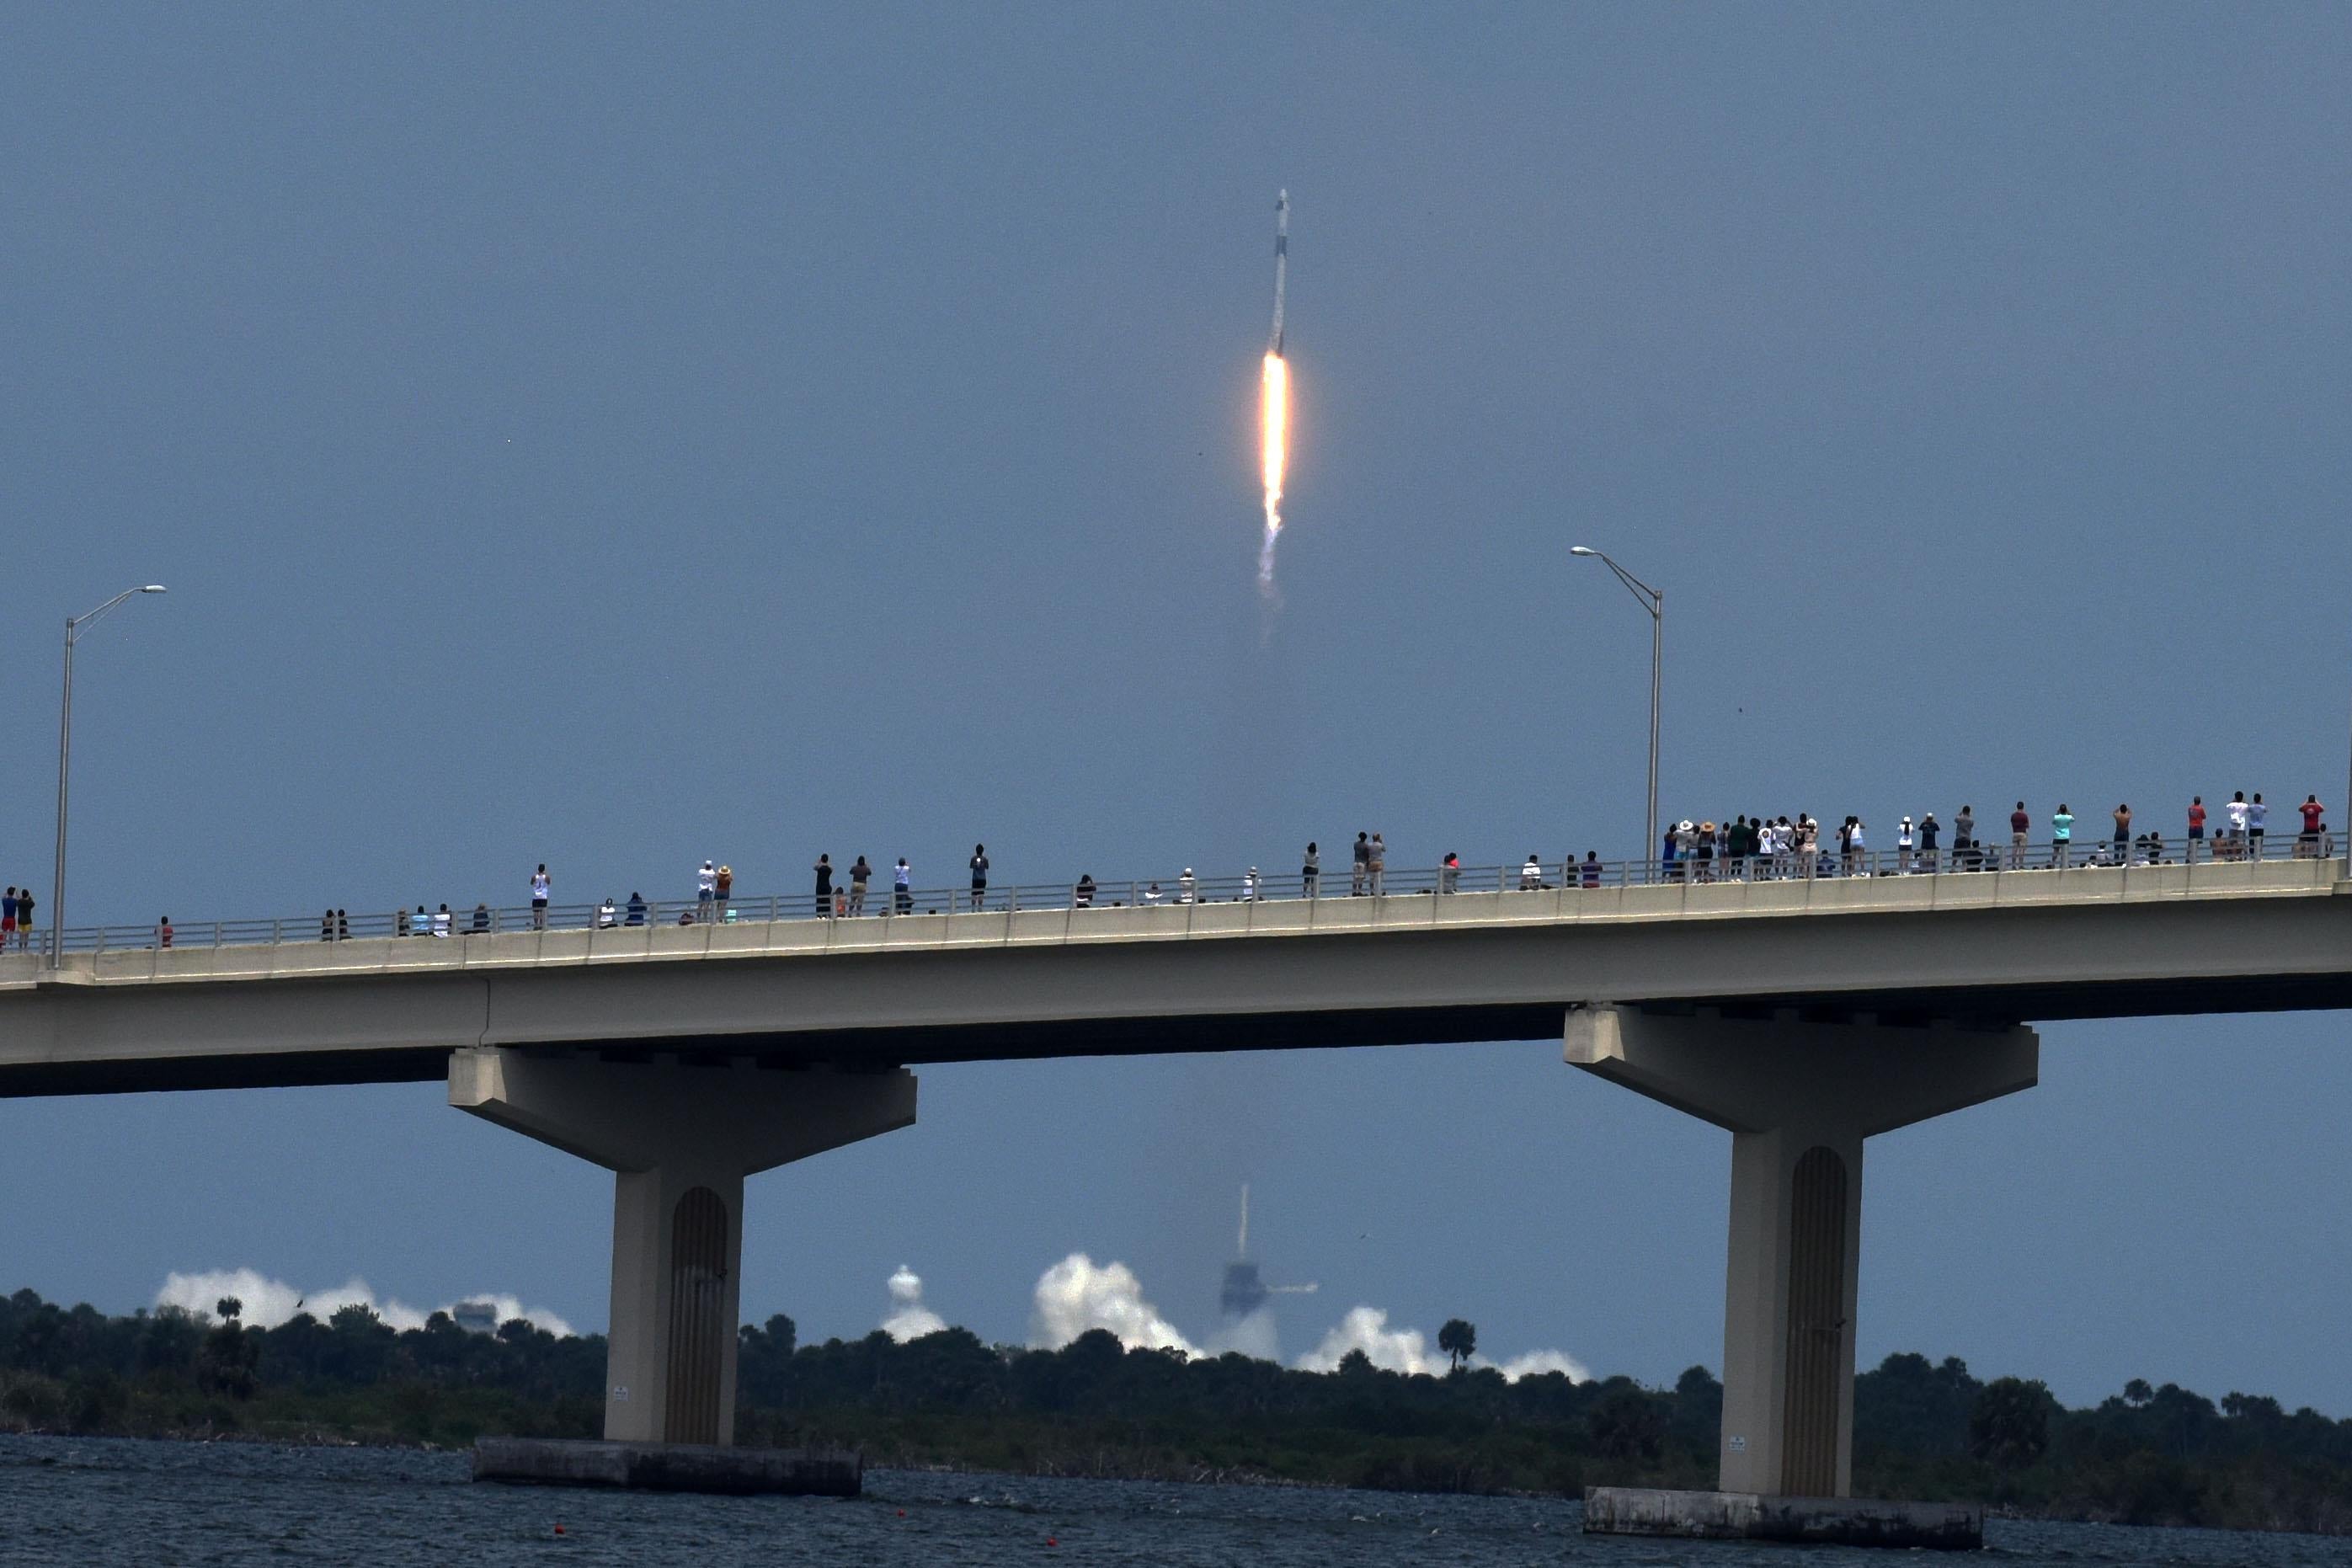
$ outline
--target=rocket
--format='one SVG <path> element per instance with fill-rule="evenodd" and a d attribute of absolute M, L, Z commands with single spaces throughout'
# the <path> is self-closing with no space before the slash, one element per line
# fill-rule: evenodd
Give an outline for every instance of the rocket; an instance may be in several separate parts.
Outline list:
<path fill-rule="evenodd" d="M 1285 188 L 1278 193 L 1276 207 L 1276 232 L 1275 245 L 1275 294 L 1270 353 L 1280 358 L 1284 353 L 1284 300 L 1286 267 L 1287 195 Z"/>

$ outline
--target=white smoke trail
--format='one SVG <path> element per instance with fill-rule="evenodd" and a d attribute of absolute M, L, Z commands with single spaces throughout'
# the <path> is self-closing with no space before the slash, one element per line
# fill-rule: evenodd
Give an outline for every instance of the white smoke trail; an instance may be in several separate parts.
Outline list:
<path fill-rule="evenodd" d="M 879 1327 L 894 1340 L 902 1343 L 942 1331 L 948 1326 L 944 1320 L 923 1305 L 921 1279 L 904 1264 L 887 1281 L 893 1310 Z"/>
<path fill-rule="evenodd" d="M 1450 1370 L 1450 1358 L 1443 1352 L 1431 1353 L 1428 1338 L 1419 1330 L 1389 1327 L 1387 1312 L 1380 1309 L 1359 1305 L 1328 1331 L 1318 1347 L 1293 1363 L 1301 1370 L 1331 1373 L 1349 1352 L 1360 1349 L 1375 1368 L 1408 1374 L 1441 1375 Z M 1545 1349 L 1528 1352 L 1498 1363 L 1474 1354 L 1469 1364 L 1474 1367 L 1494 1367 L 1508 1382 L 1515 1383 L 1527 1376 L 1559 1372 L 1574 1382 L 1590 1381 L 1591 1373 L 1581 1363 L 1559 1351 Z"/>
<path fill-rule="evenodd" d="M 324 1322 L 344 1305 L 365 1306 L 391 1328 L 402 1331 L 423 1328 L 432 1310 L 418 1310 L 392 1298 L 379 1300 L 364 1280 L 355 1277 L 339 1287 L 304 1291 L 250 1268 L 169 1274 L 154 1302 L 210 1317 L 219 1299 L 235 1296 L 242 1304 L 242 1321 L 249 1326 L 273 1329 L 291 1320 L 299 1310 Z M 513 1295 L 486 1291 L 462 1300 L 491 1303 L 500 1323 L 520 1317 L 561 1338 L 574 1332 L 564 1319 L 542 1308 L 527 1308 Z M 451 1302 L 437 1310 L 453 1312 L 457 1303 Z"/>
<path fill-rule="evenodd" d="M 1041 1275 L 1034 1293 L 1031 1345 L 1037 1349 L 1059 1349 L 1092 1329 L 1106 1329 L 1129 1348 L 1177 1349 L 1191 1356 L 1200 1352 L 1143 1297 L 1139 1281 L 1122 1262 L 1097 1267 L 1086 1253 L 1073 1253 Z"/>
<path fill-rule="evenodd" d="M 1419 1330 L 1388 1328 L 1388 1314 L 1381 1309 L 1360 1305 L 1350 1310 L 1325 1336 L 1318 1347 L 1300 1357 L 1295 1365 L 1302 1370 L 1328 1373 L 1335 1370 L 1349 1352 L 1361 1350 L 1375 1368 L 1409 1374 L 1444 1371 L 1447 1363 L 1444 1356 L 1431 1360 L 1425 1337 Z"/>

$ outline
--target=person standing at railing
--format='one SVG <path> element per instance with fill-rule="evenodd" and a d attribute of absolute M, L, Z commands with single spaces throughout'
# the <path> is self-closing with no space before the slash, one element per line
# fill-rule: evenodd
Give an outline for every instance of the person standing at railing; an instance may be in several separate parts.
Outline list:
<path fill-rule="evenodd" d="M 850 889 L 847 913 L 852 917 L 860 917 L 864 914 L 868 885 L 871 876 L 871 868 L 865 856 L 861 852 L 850 869 Z"/>
<path fill-rule="evenodd" d="M 1923 815 L 1918 826 L 1919 853 L 1920 868 L 1928 873 L 1935 873 L 1938 868 L 1938 840 L 1940 826 L 1931 810 Z"/>
<path fill-rule="evenodd" d="M 14 885 L 7 885 L 4 895 L 0 893 L 0 952 L 12 944 L 16 937 L 18 910 L 17 893 Z"/>
<path fill-rule="evenodd" d="M 533 931 L 546 930 L 547 911 L 551 890 L 551 880 L 545 864 L 541 862 L 530 879 L 530 899 Z"/>
<path fill-rule="evenodd" d="M 331 942 L 336 940 L 335 911 L 329 908 L 322 915 L 320 940 L 327 942 Z"/>
<path fill-rule="evenodd" d="M 829 916 L 833 910 L 833 885 L 834 870 L 830 864 L 829 855 L 822 852 L 814 868 L 814 903 L 815 915 L 819 918 Z"/>
<path fill-rule="evenodd" d="M 1520 869 L 1518 880 L 1519 890 L 1540 890 L 1543 885 L 1542 880 L 1541 864 L 1538 856 L 1532 852 Z M 1449 856 L 1449 863 L 1454 859 Z"/>
<path fill-rule="evenodd" d="M 1253 865 L 1244 874 L 1242 890 L 1242 900 L 1247 902 L 1257 901 L 1260 898 L 1260 879 L 1258 868 Z"/>
<path fill-rule="evenodd" d="M 2053 846 L 2052 857 L 2053 868 L 2067 868 L 2071 863 L 2071 839 L 2074 818 L 2065 803 L 2062 802 L 2052 818 Z"/>
<path fill-rule="evenodd" d="M 1370 851 L 1369 834 L 1360 830 L 1352 850 L 1350 896 L 1362 896 L 1365 892 L 1369 875 Z"/>
<path fill-rule="evenodd" d="M 1896 866 L 1898 874 L 1909 874 L 1915 868 L 1915 852 L 1916 843 L 1912 818 L 1907 814 L 1899 820 L 1896 847 L 1898 851 Z"/>
<path fill-rule="evenodd" d="M 1376 831 L 1370 836 L 1367 866 L 1369 891 L 1372 896 L 1380 896 L 1383 892 L 1386 848 L 1382 835 Z"/>
<path fill-rule="evenodd" d="M 1196 901 L 1197 885 L 1192 868 L 1186 867 L 1178 879 L 1177 902 L 1189 905 Z"/>
<path fill-rule="evenodd" d="M 1953 847 L 1956 870 L 1971 868 L 1981 861 L 1974 853 L 1976 822 L 1971 805 L 1964 803 L 1953 823 L 1954 837 Z"/>
<path fill-rule="evenodd" d="M 2267 809 L 2261 793 L 2256 792 L 2247 808 L 2247 827 L 2248 858 L 2261 860 L 2266 823 Z"/>
<path fill-rule="evenodd" d="M 2113 813 L 2113 846 L 2116 861 L 2119 865 L 2127 864 L 2127 853 L 2131 841 L 2132 813 L 2127 803 L 2121 803 Z"/>
<path fill-rule="evenodd" d="M 697 871 L 697 899 L 698 917 L 707 921 L 710 913 L 710 908 L 716 897 L 717 869 L 715 862 L 707 858 Z"/>
<path fill-rule="evenodd" d="M 1589 849 L 1587 855 L 1579 867 L 1579 880 L 1581 887 L 1587 889 L 1598 889 L 1601 884 L 1602 867 L 1597 856 L 1597 850 Z"/>
<path fill-rule="evenodd" d="M 718 868 L 714 884 L 716 898 L 722 918 L 729 914 L 734 880 L 734 875 L 730 865 L 722 864 Z"/>
<path fill-rule="evenodd" d="M 990 862 L 983 845 L 976 844 L 974 851 L 968 864 L 971 877 L 971 907 L 976 911 L 983 906 L 987 889 Z"/>
<path fill-rule="evenodd" d="M 339 907 L 335 912 L 336 940 L 341 941 L 349 940 L 350 932 L 347 910 Z"/>
<path fill-rule="evenodd" d="M 2024 868 L 2027 858 L 2028 837 L 2031 826 L 2031 819 L 2023 801 L 2019 800 L 2011 816 L 2011 847 L 2010 868 L 2013 870 Z"/>
<path fill-rule="evenodd" d="M 174 932 L 169 915 L 164 915 L 160 918 L 156 930 L 156 937 L 159 949 L 169 949 L 173 946 Z"/>
<path fill-rule="evenodd" d="M 2197 853 L 2204 838 L 2207 812 L 2200 795 L 2193 796 L 2187 814 L 2187 845 L 2185 855 L 2187 862 L 2193 865 L 2197 858 Z"/>
<path fill-rule="evenodd" d="M 487 933 L 491 930 L 492 918 L 490 910 L 485 901 L 478 900 L 476 909 L 472 911 L 470 928 L 472 933 Z"/>
<path fill-rule="evenodd" d="M 614 901 L 608 895 L 602 902 L 597 910 L 595 922 L 598 929 L 613 929 L 617 924 L 618 913 Z"/>
<path fill-rule="evenodd" d="M 411 934 L 411 923 L 408 912 L 404 906 L 395 911 L 394 932 L 395 937 L 404 938 Z"/>
<path fill-rule="evenodd" d="M 2302 818 L 2302 826 L 2296 845 L 2296 854 L 2303 858 L 2316 856 L 2324 817 L 2325 807 L 2316 801 L 2315 795 L 2307 795 L 2305 802 L 2298 808 Z"/>
<path fill-rule="evenodd" d="M 907 858 L 901 856 L 897 862 L 894 873 L 894 908 L 896 912 L 902 915 L 910 913 L 913 908 L 910 886 L 910 870 Z"/>
<path fill-rule="evenodd" d="M 648 906 L 639 891 L 633 890 L 626 903 L 625 924 L 629 926 L 643 926 L 648 922 Z M 478 922 L 480 914 L 478 910 Z"/>
<path fill-rule="evenodd" d="M 432 924 L 432 936 L 440 939 L 446 939 L 451 936 L 453 929 L 453 916 L 446 903 L 443 902 L 438 905 L 433 916 Z M 608 911 L 611 906 L 608 899 L 605 907 Z"/>
<path fill-rule="evenodd" d="M 1847 836 L 1847 875 L 1861 875 L 1866 861 L 1866 826 L 1861 817 L 1850 816 Z"/>
<path fill-rule="evenodd" d="M 1307 847 L 1302 859 L 1301 873 L 1303 897 L 1309 900 L 1317 899 L 1319 880 L 1319 854 L 1318 843 L 1311 841 Z"/>
<path fill-rule="evenodd" d="M 2226 858 L 2236 858 L 2245 840 L 2250 813 L 2243 791 L 2233 792 L 2233 798 L 2225 808 Z"/>
<path fill-rule="evenodd" d="M 1460 872 L 1460 864 L 1457 853 L 1449 851 L 1444 858 L 1441 863 L 1439 879 L 1439 893 L 1445 895 L 1454 894 L 1457 889 Z"/>
<path fill-rule="evenodd" d="M 35 900 L 31 889 L 27 886 L 19 889 L 18 905 L 17 935 L 20 951 L 29 950 L 34 925 L 33 914 Z"/>
<path fill-rule="evenodd" d="M 1090 874 L 1083 873 L 1074 888 L 1074 907 L 1080 909 L 1091 908 L 1097 887 Z"/>

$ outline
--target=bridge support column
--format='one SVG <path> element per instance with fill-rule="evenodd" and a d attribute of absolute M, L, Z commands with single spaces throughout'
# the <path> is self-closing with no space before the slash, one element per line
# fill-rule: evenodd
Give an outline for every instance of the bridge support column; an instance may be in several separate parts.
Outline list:
<path fill-rule="evenodd" d="M 730 1444 L 734 1422 L 743 1187 L 747 1175 L 913 1123 L 917 1081 L 905 1068 L 874 1073 L 768 1069 L 740 1062 L 719 1067 L 536 1056 L 508 1048 L 467 1048 L 452 1053 L 448 1082 L 451 1104 L 615 1172 L 605 1438 L 615 1442 Z"/>
<path fill-rule="evenodd" d="M 1790 1013 L 1761 1021 L 1650 1015 L 1599 1004 L 1570 1011 L 1565 1031 L 1566 1061 L 1733 1132 L 1719 1483 L 1723 1492 L 1821 1498 L 1851 1497 L 1853 1401 L 1864 1142 L 1868 1137 L 2033 1086 L 2038 1075 L 2038 1038 L 2031 1028 L 1805 1022 Z"/>

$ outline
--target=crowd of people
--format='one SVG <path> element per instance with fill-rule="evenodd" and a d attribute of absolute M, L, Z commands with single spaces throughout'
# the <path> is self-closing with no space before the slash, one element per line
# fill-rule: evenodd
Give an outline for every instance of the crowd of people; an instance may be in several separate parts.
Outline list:
<path fill-rule="evenodd" d="M 1899 818 L 1888 853 L 1872 859 L 1869 826 L 1859 815 L 1847 815 L 1828 833 L 1812 815 L 1738 814 L 1722 820 L 1681 820 L 1664 829 L 1658 849 L 1658 879 L 1669 882 L 2010 870 L 2039 867 L 2156 865 L 2261 859 L 2269 832 L 2269 811 L 2263 794 L 2239 791 L 2213 813 L 2198 795 L 2189 804 L 2178 849 L 2154 825 L 2143 825 L 2126 802 L 2112 809 L 2108 834 L 2078 836 L 2076 815 L 2062 801 L 2047 819 L 2047 837 L 2036 839 L 2034 817 L 2022 799 L 2007 814 L 2005 837 L 1963 804 L 1947 827 L 1932 810 Z M 877 870 L 863 853 L 844 869 L 822 853 L 814 864 L 807 912 L 824 919 L 916 912 L 909 859 L 896 858 L 887 903 L 868 900 Z M 499 916 L 485 901 L 455 914 L 446 903 L 393 913 L 391 935 L 441 938 L 501 930 Z M 695 899 L 676 908 L 677 925 L 737 921 L 732 867 L 707 858 L 695 872 Z M 1388 847 L 1382 832 L 1359 831 L 1349 852 L 1349 896 L 1377 897 L 1387 891 Z M 2336 843 L 2315 793 L 2293 810 L 2295 858 L 2333 858 Z M 0 894 L 0 950 L 30 948 L 35 900 L 31 889 L 11 886 Z M 624 903 L 606 895 L 589 916 L 594 928 L 641 927 L 668 916 L 634 889 Z M 1192 904 L 1209 896 L 1189 866 L 1168 892 L 1158 880 L 1134 886 L 1138 905 Z M 1561 887 L 1598 888 L 1608 870 L 1595 850 L 1559 864 Z M 552 896 L 552 876 L 542 862 L 528 879 L 530 930 L 546 930 Z M 985 844 L 975 844 L 968 861 L 968 910 L 986 908 L 992 866 Z M 1298 888 L 1307 900 L 1322 896 L 1320 844 L 1309 841 L 1301 856 Z M 1463 869 L 1459 855 L 1448 852 L 1425 891 L 1459 892 Z M 320 917 L 320 941 L 345 941 L 352 935 L 349 911 L 331 907 Z M 1546 862 L 1531 852 L 1517 874 L 1518 890 L 1549 890 Z M 1255 866 L 1221 895 L 1247 901 L 1267 897 L 1265 880 Z M 1095 907 L 1102 893 L 1089 872 L 1070 886 L 1074 908 Z M 175 930 L 167 915 L 153 928 L 157 946 L 172 947 Z"/>
<path fill-rule="evenodd" d="M 1889 868 L 1899 875 L 1943 870 L 1969 872 L 2026 868 L 2032 863 L 2064 869 L 2078 863 L 2076 816 L 2063 801 L 2049 817 L 2046 858 L 2034 843 L 2034 817 L 2021 799 L 2008 815 L 2006 841 L 1981 834 L 1974 806 L 1963 804 L 1951 822 L 1949 841 L 1933 811 L 1901 817 L 1894 837 L 1892 865 L 1871 863 L 1867 825 L 1859 815 L 1847 815 L 1825 841 L 1819 819 L 1806 813 L 1774 817 L 1742 814 L 1721 821 L 1684 819 L 1665 830 L 1659 847 L 1661 872 L 1670 881 L 1854 876 Z M 2180 863 L 2261 859 L 2267 830 L 2268 808 L 2262 794 L 2239 791 L 2223 805 L 2220 821 L 2214 824 L 2200 795 L 2191 798 L 2179 852 Z M 2079 852 L 2079 864 L 2094 866 L 2170 864 L 2170 848 L 2159 826 L 2139 826 L 2129 803 L 2120 803 L 2110 814 L 2112 834 L 2094 837 Z M 2323 805 L 2313 793 L 2296 809 L 2296 857 L 2330 857 L 2336 852 Z"/>

